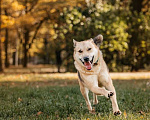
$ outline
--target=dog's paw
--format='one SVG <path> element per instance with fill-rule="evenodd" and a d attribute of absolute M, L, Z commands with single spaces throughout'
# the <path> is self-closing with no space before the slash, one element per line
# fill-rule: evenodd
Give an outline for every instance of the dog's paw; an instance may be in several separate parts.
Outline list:
<path fill-rule="evenodd" d="M 89 111 L 89 113 L 94 114 L 96 114 L 95 109 L 93 109 Z"/>
<path fill-rule="evenodd" d="M 93 105 L 97 105 L 98 104 L 98 100 L 93 100 Z"/>
<path fill-rule="evenodd" d="M 108 94 L 108 98 L 109 98 L 115 94 L 113 92 L 109 92 Z"/>
<path fill-rule="evenodd" d="M 121 111 L 119 110 L 115 112 L 114 113 L 115 116 L 121 115 Z"/>

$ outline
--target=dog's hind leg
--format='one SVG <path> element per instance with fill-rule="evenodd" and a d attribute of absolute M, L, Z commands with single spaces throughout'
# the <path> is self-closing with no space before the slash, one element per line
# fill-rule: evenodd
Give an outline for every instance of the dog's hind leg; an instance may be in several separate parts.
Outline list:
<path fill-rule="evenodd" d="M 94 105 L 98 104 L 98 101 L 97 96 L 94 92 L 93 95 L 93 103 Z"/>

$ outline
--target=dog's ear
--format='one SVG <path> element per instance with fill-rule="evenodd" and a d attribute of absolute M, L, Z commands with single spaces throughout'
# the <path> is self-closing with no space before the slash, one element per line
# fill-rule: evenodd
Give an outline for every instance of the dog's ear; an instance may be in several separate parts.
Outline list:
<path fill-rule="evenodd" d="M 88 40 L 91 42 L 93 42 L 93 39 L 91 38 Z"/>
<path fill-rule="evenodd" d="M 73 40 L 73 46 L 76 47 L 76 44 L 77 42 L 74 38 Z"/>
<path fill-rule="evenodd" d="M 103 36 L 100 34 L 93 39 L 93 40 L 95 44 L 99 47 L 101 44 L 103 40 Z"/>

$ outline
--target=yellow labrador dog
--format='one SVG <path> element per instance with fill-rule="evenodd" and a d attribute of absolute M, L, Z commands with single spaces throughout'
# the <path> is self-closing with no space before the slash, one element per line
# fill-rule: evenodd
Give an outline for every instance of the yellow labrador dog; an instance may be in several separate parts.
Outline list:
<path fill-rule="evenodd" d="M 76 68 L 78 72 L 78 79 L 80 87 L 80 90 L 83 96 L 84 97 L 90 113 L 94 113 L 94 110 L 92 109 L 88 94 L 89 90 L 93 92 L 93 103 L 96 104 L 98 103 L 97 96 L 98 95 L 102 95 L 106 97 L 111 99 L 113 111 L 114 115 L 120 115 L 121 113 L 121 111 L 119 110 L 116 98 L 116 92 L 109 74 L 109 72 L 107 68 L 107 66 L 103 58 L 102 53 L 99 49 L 99 47 L 102 41 L 103 41 L 103 36 L 101 35 L 99 35 L 93 39 L 91 37 L 91 39 L 79 42 L 73 40 L 74 46 L 74 58 L 75 62 L 74 63 Z"/>

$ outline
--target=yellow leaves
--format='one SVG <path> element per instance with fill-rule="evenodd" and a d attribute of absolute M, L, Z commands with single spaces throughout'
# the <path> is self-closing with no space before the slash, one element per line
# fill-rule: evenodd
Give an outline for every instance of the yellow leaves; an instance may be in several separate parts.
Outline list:
<path fill-rule="evenodd" d="M 146 43 L 143 39 L 143 41 L 141 41 L 141 47 L 145 48 L 146 47 Z"/>
<path fill-rule="evenodd" d="M 125 110 L 123 114 L 125 118 L 127 118 L 127 114 Z"/>
<path fill-rule="evenodd" d="M 50 29 L 50 34 L 52 35 L 56 34 L 55 33 L 54 29 Z"/>
<path fill-rule="evenodd" d="M 111 52 L 114 51 L 114 48 L 109 48 L 110 53 Z"/>
<path fill-rule="evenodd" d="M 141 56 L 144 57 L 145 55 L 145 53 L 142 53 Z"/>
<path fill-rule="evenodd" d="M 109 35 L 110 33 L 110 31 L 107 31 L 106 34 Z"/>
<path fill-rule="evenodd" d="M 78 2 L 77 6 L 80 7 L 83 5 L 79 3 Z"/>
<path fill-rule="evenodd" d="M 57 9 L 52 9 L 51 8 L 50 13 L 54 13 L 56 10 Z"/>
<path fill-rule="evenodd" d="M 34 54 L 39 52 L 42 47 L 44 46 L 42 37 L 41 39 L 39 39 L 36 43 L 32 44 L 31 49 L 29 49 L 29 52 L 31 56 L 34 56 Z"/>
<path fill-rule="evenodd" d="M 42 1 L 47 2 L 56 2 L 58 0 L 42 0 L 39 2 L 44 2 Z"/>
<path fill-rule="evenodd" d="M 15 10 L 16 11 L 21 10 L 25 8 L 25 6 L 21 5 L 16 1 L 14 1 L 11 5 L 14 11 Z"/>
<path fill-rule="evenodd" d="M 112 65 L 113 68 L 116 67 L 116 63 L 113 62 Z"/>
<path fill-rule="evenodd" d="M 127 42 L 122 42 L 123 47 L 127 49 L 128 47 L 128 46 Z"/>
<path fill-rule="evenodd" d="M 1 3 L 2 7 L 1 5 L 2 9 L 5 8 L 9 8 L 10 7 L 12 2 L 14 1 L 12 0 L 1 0 L 2 5 Z"/>
<path fill-rule="evenodd" d="M 38 19 L 36 19 L 33 15 L 27 14 L 26 14 L 22 16 L 16 20 L 16 24 L 20 26 L 32 27 L 29 25 L 31 25 L 35 24 Z"/>
<path fill-rule="evenodd" d="M 148 54 L 150 55 L 150 50 L 148 50 L 147 53 Z"/>
<path fill-rule="evenodd" d="M 47 31 L 49 31 L 48 28 L 46 28 L 45 26 L 40 29 L 40 34 L 47 34 Z"/>
<path fill-rule="evenodd" d="M 5 41 L 5 37 L 1 37 L 1 42 L 4 42 Z"/>
<path fill-rule="evenodd" d="M 141 22 L 141 20 L 142 19 L 138 18 L 138 22 Z"/>
<path fill-rule="evenodd" d="M 7 27 L 12 26 L 15 22 L 14 18 L 13 18 L 9 16 L 3 15 L 1 16 L 2 20 L 2 24 L 1 27 L 3 28 Z"/>
<path fill-rule="evenodd" d="M 55 30 L 52 28 L 48 26 L 43 26 L 40 30 L 40 34 L 45 34 L 43 35 L 49 34 L 53 36 L 54 34 L 55 36 Z"/>

